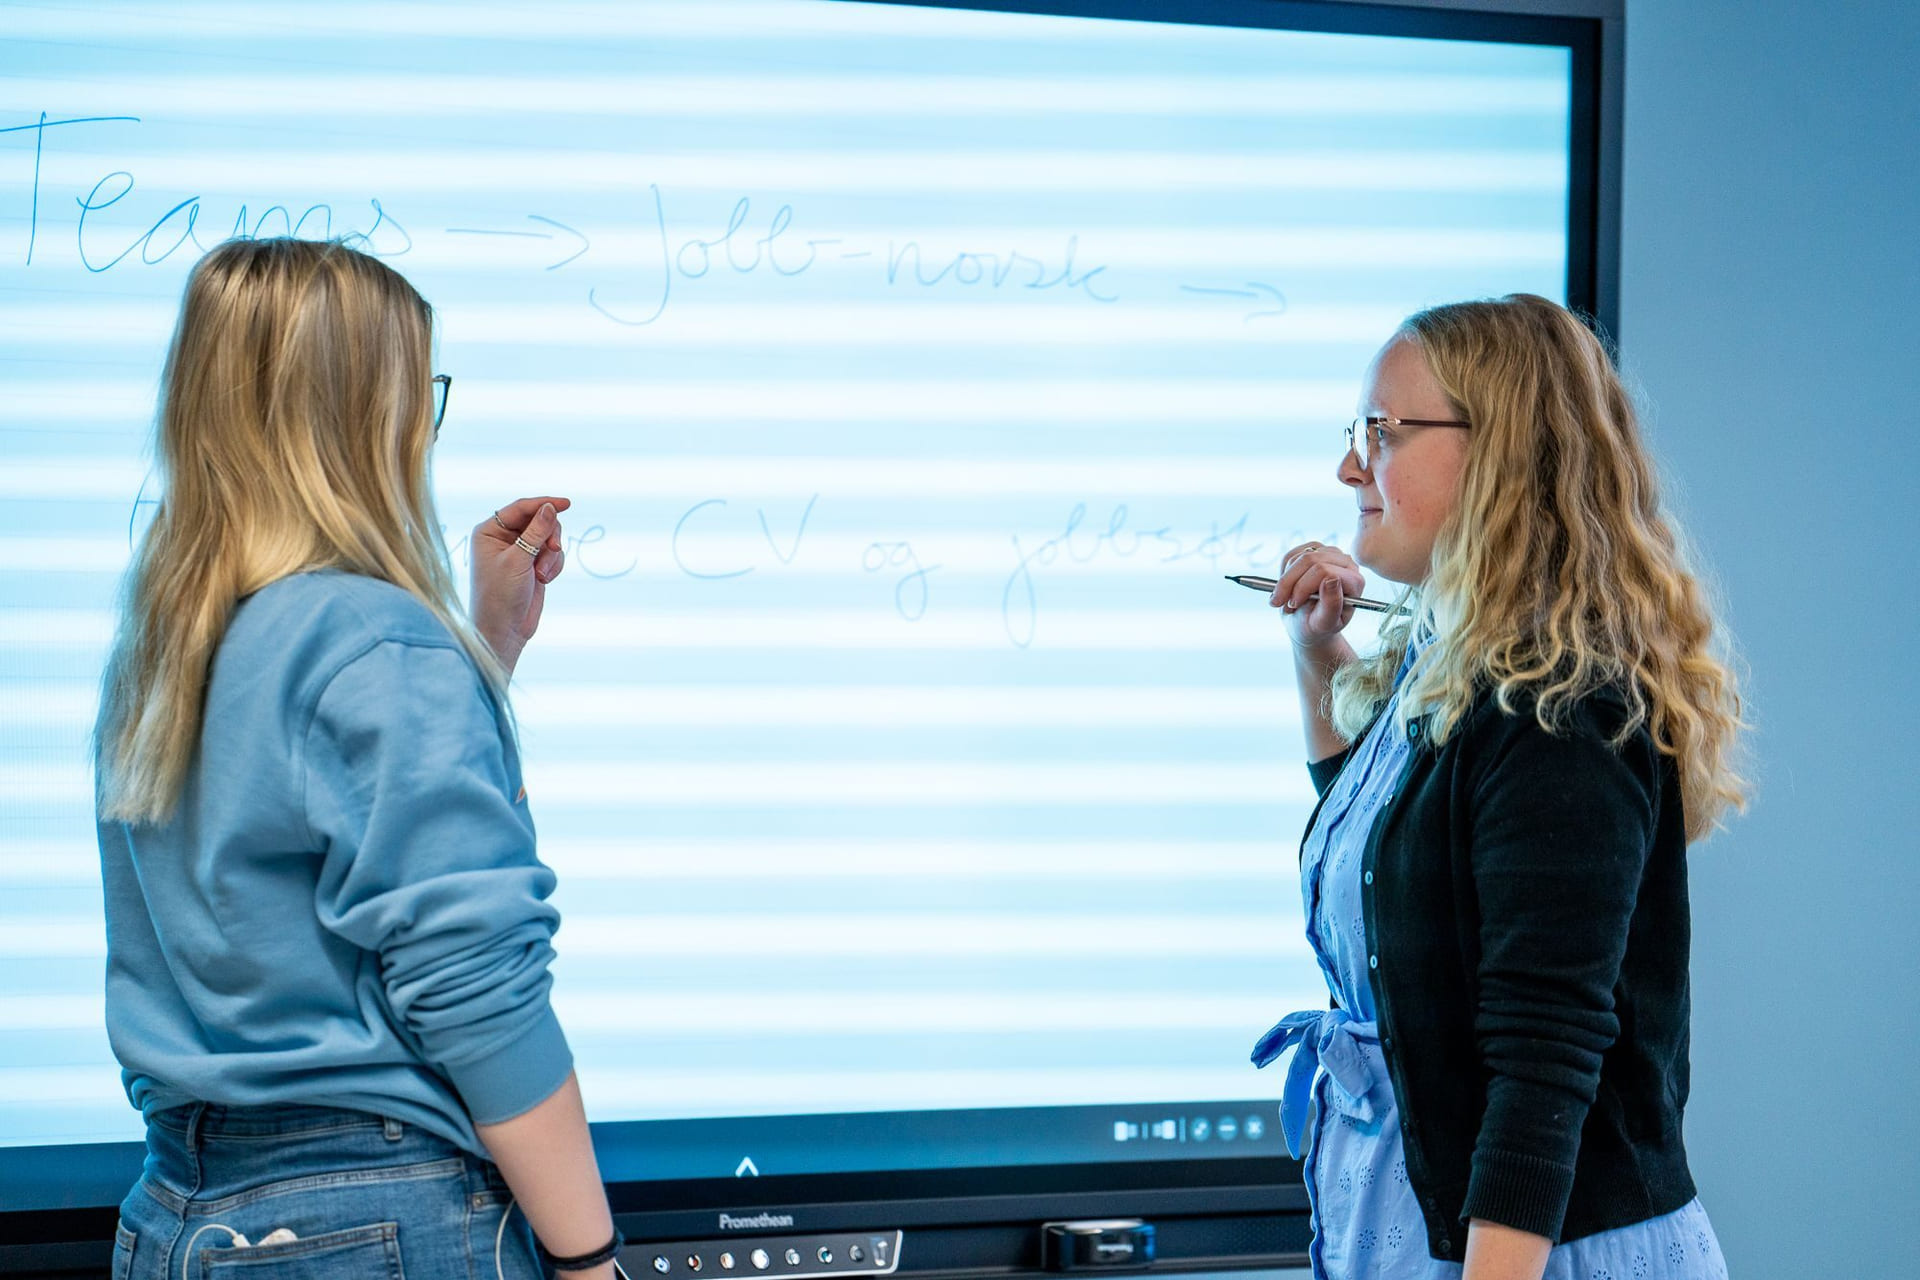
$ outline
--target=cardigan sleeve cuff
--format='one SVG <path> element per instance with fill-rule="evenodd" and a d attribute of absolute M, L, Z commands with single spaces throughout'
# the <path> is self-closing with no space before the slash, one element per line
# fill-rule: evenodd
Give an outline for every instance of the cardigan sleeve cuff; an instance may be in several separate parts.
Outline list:
<path fill-rule="evenodd" d="M 1483 1219 L 1558 1242 L 1574 1178 L 1574 1167 L 1523 1153 L 1483 1149 L 1475 1153 L 1467 1196 L 1461 1215 L 1463 1219 Z"/>
<path fill-rule="evenodd" d="M 1324 760 L 1309 762 L 1307 767 L 1317 794 L 1323 794 L 1338 775 L 1354 749 L 1350 747 Z"/>
<path fill-rule="evenodd" d="M 564 1084 L 574 1065 L 571 1052 L 556 1014 L 549 1008 L 517 1038 L 481 1058 L 460 1064 L 445 1064 L 445 1069 L 476 1125 L 496 1124 L 514 1118 L 543 1102 Z"/>

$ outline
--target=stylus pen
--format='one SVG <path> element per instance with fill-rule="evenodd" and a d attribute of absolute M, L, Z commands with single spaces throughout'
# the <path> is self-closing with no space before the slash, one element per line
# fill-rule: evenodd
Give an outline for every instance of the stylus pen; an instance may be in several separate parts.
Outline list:
<path fill-rule="evenodd" d="M 1249 575 L 1226 575 L 1227 580 L 1248 588 L 1271 593 L 1277 585 L 1277 580 Z M 1363 597 L 1347 597 L 1343 603 L 1359 609 L 1388 613 L 1393 611 L 1393 605 Z M 1318 600 L 1317 594 L 1312 599 Z"/>

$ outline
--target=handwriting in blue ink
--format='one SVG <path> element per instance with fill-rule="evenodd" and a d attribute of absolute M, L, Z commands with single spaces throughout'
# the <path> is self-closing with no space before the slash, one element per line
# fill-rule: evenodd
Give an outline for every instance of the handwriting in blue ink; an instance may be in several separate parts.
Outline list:
<path fill-rule="evenodd" d="M 1057 263 L 1015 248 L 967 249 L 931 255 L 918 240 L 887 241 L 883 256 L 876 248 L 847 247 L 844 237 L 803 237 L 792 229 L 797 215 L 792 204 L 781 203 L 763 225 L 754 215 L 751 197 L 739 196 L 714 235 L 683 235 L 669 217 L 666 198 L 658 184 L 650 184 L 652 257 L 641 285 L 632 290 L 589 288 L 588 304 L 612 322 L 639 329 L 658 322 L 674 301 L 676 281 L 699 281 L 723 270 L 742 276 L 767 270 L 780 277 L 797 277 L 823 264 L 878 261 L 881 279 L 890 287 L 1047 290 L 1059 289 L 1105 305 L 1118 301 L 1118 295 L 1107 288 L 1107 264 L 1081 266 L 1079 236 L 1069 234 Z"/>
<path fill-rule="evenodd" d="M 759 567 L 758 562 L 722 567 L 700 561 L 694 550 L 703 534 L 712 534 L 725 517 L 727 499 L 715 498 L 696 503 L 680 515 L 671 534 L 669 549 L 674 564 L 686 576 L 701 580 L 724 580 L 745 576 Z M 819 496 L 815 493 L 808 500 L 798 519 L 791 536 L 783 545 L 781 536 L 775 535 L 765 507 L 756 508 L 756 515 L 763 539 L 779 564 L 791 565 L 797 557 Z"/>
<path fill-rule="evenodd" d="M 148 266 L 162 263 L 190 244 L 199 254 L 211 247 L 199 228 L 204 210 L 202 197 L 194 195 L 173 204 L 148 223 L 145 230 L 126 245 L 101 247 L 102 232 L 96 217 L 90 233 L 89 218 L 126 201 L 137 184 L 131 170 L 117 169 L 102 176 L 84 196 L 77 196 L 76 248 L 83 267 L 91 273 L 103 273 L 133 258 Z M 334 238 L 334 209 L 328 204 L 309 205 L 296 217 L 287 205 L 271 204 L 256 215 L 242 202 L 225 234 L 211 239 L 258 238 L 268 234 Z M 29 233 L 25 262 L 32 265 L 42 204 L 42 162 L 47 131 L 56 127 L 117 122 L 139 123 L 139 116 L 107 116 L 52 119 L 43 111 L 34 124 L 0 127 L 0 134 L 30 132 L 35 134 L 33 173 L 29 191 Z M 368 200 L 373 222 L 364 230 L 350 230 L 340 235 L 341 242 L 385 258 L 409 252 L 413 239 L 376 197 Z"/>
<path fill-rule="evenodd" d="M 1249 323 L 1259 319 L 1280 317 L 1287 313 L 1288 302 L 1286 296 L 1276 286 L 1262 282 L 1248 281 L 1243 288 L 1211 287 L 1183 284 L 1179 286 L 1181 292 L 1202 296 L 1229 297 L 1252 301 L 1260 305 L 1244 314 L 1242 322 Z"/>
<path fill-rule="evenodd" d="M 1129 506 L 1117 503 L 1106 515 L 1104 527 L 1090 519 L 1086 503 L 1075 504 L 1059 531 L 1031 545 L 1015 533 L 1010 539 L 1016 565 L 1001 586 L 1002 623 L 1009 641 L 1023 650 L 1033 644 L 1042 607 L 1038 572 L 1059 565 L 1086 565 L 1103 558 L 1126 560 L 1141 558 L 1152 563 L 1167 564 L 1203 560 L 1211 571 L 1257 572 L 1278 570 L 1286 548 L 1306 539 L 1299 530 L 1283 538 L 1254 539 L 1249 530 L 1251 515 L 1243 512 L 1230 522 L 1210 521 L 1206 533 L 1176 531 L 1172 526 L 1134 527 Z M 1338 535 L 1329 535 L 1322 540 L 1332 544 Z"/>
<path fill-rule="evenodd" d="M 544 267 L 545 272 L 557 270 L 584 255 L 592 245 L 587 236 L 575 228 L 551 218 L 536 214 L 527 214 L 527 220 L 555 228 L 570 235 L 578 245 L 568 244 L 572 251 Z M 446 234 L 504 238 L 530 239 L 550 241 L 558 238 L 554 232 L 507 229 L 451 227 L 445 229 Z"/>
<path fill-rule="evenodd" d="M 869 574 L 901 569 L 901 576 L 896 580 L 893 595 L 896 610 L 905 621 L 916 622 L 925 616 L 929 603 L 929 575 L 941 568 L 939 564 L 923 565 L 910 541 L 882 542 L 878 541 L 871 544 L 862 552 L 862 570 Z"/>
<path fill-rule="evenodd" d="M 816 264 L 821 247 L 841 243 L 837 238 L 800 239 L 789 234 L 795 216 L 791 205 L 779 205 L 767 222 L 765 232 L 744 234 L 752 214 L 751 198 L 743 196 L 736 200 L 720 233 L 708 239 L 697 235 L 677 240 L 670 225 L 664 196 L 657 184 L 649 184 L 653 210 L 651 233 L 658 243 L 658 257 L 650 268 L 658 280 L 641 291 L 637 302 L 603 298 L 598 287 L 588 289 L 588 304 L 612 321 L 631 327 L 643 327 L 657 322 L 672 302 L 675 277 L 698 281 L 721 267 L 742 275 L 754 274 L 764 266 L 781 277 L 802 275 Z"/>
<path fill-rule="evenodd" d="M 30 193 L 29 235 L 25 259 L 26 265 L 31 265 L 37 236 L 42 159 L 46 130 L 58 127 L 113 122 L 139 122 L 139 117 L 121 116 L 80 117 L 55 120 L 49 120 L 48 113 L 41 111 L 37 123 L 28 125 L 0 127 L 0 134 L 32 131 L 35 136 L 34 160 Z"/>
<path fill-rule="evenodd" d="M 138 250 L 141 263 L 152 266 L 163 262 L 190 242 L 203 254 L 210 246 L 195 234 L 203 203 L 198 195 L 180 201 L 160 215 L 146 231 L 111 257 L 98 262 L 88 254 L 88 215 L 113 207 L 134 191 L 135 178 L 129 171 L 117 170 L 101 178 L 87 195 L 76 200 L 80 211 L 75 233 L 81 264 L 92 273 L 108 272 Z M 248 206 L 241 204 L 228 238 L 259 238 L 277 213 L 280 223 L 276 233 L 296 237 L 308 231 L 310 220 L 319 238 L 333 237 L 333 209 L 327 204 L 310 205 L 296 220 L 287 206 L 269 205 L 250 224 Z M 412 248 L 411 238 L 376 198 L 369 200 L 375 218 L 368 230 L 343 234 L 341 242 L 380 256 L 399 256 Z M 387 226 L 400 241 L 383 247 L 378 238 Z"/>
<path fill-rule="evenodd" d="M 1068 292 L 1079 292 L 1092 301 L 1109 305 L 1119 298 L 1095 287 L 1095 281 L 1109 269 L 1104 265 L 1078 271 L 1076 264 L 1080 237 L 1069 234 L 1058 271 L 1052 270 L 1045 261 L 1010 248 L 1001 253 L 963 249 L 929 270 L 919 241 L 888 242 L 886 280 L 890 286 L 906 281 L 926 289 L 946 283 L 964 287 L 981 286 L 997 291 L 1008 285 L 1030 290 L 1062 288 Z M 913 261 L 910 271 L 906 264 L 910 254 Z"/>
<path fill-rule="evenodd" d="M 603 542 L 608 534 L 603 525 L 595 524 L 578 533 L 566 536 L 566 563 L 576 566 L 589 578 L 600 581 L 617 580 L 631 575 L 638 567 L 638 557 L 634 557 L 623 567 L 615 569 L 603 565 L 597 569 L 589 555 L 589 549 Z"/>

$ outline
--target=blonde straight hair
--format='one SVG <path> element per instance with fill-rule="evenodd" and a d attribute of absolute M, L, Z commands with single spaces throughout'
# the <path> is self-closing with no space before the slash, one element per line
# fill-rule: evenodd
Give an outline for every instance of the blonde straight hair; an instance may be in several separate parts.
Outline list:
<path fill-rule="evenodd" d="M 209 667 L 239 601 L 292 573 L 328 568 L 384 580 L 412 594 L 441 619 L 503 700 L 506 677 L 498 659 L 464 620 L 428 482 L 434 430 L 431 361 L 432 309 L 396 271 L 347 245 L 282 238 L 228 241 L 209 252 L 192 271 L 165 365 L 156 433 L 163 497 L 126 578 L 119 627 L 104 679 L 94 746 L 101 819 L 155 825 L 171 818 L 199 744 Z"/>
<path fill-rule="evenodd" d="M 1688 840 L 1698 840 L 1716 827 L 1729 807 L 1743 808 L 1747 785 L 1736 768 L 1742 704 L 1711 608 L 1680 547 L 1674 524 L 1664 511 L 1633 407 L 1603 343 L 1573 313 L 1538 295 L 1518 295 L 1435 307 L 1406 319 L 1398 336 L 1417 344 L 1459 416 L 1472 423 L 1458 504 L 1438 535 L 1430 577 L 1403 597 L 1410 615 L 1384 631 L 1379 652 L 1345 667 L 1332 683 L 1334 725 L 1349 738 L 1357 737 L 1387 698 L 1416 627 L 1428 626 L 1439 636 L 1409 675 L 1400 715 L 1429 714 L 1433 740 L 1444 743 L 1478 695 L 1489 690 L 1510 714 L 1525 695 L 1541 727 L 1555 731 L 1576 699 L 1607 686 L 1620 691 L 1629 707 L 1617 744 L 1645 725 L 1658 749 L 1678 763 Z"/>

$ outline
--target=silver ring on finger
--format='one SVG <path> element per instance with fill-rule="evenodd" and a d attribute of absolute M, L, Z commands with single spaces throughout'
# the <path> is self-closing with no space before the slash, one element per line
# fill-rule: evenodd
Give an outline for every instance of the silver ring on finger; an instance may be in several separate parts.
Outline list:
<path fill-rule="evenodd" d="M 492 515 L 493 521 L 501 528 L 505 531 L 511 534 L 515 532 L 512 528 L 505 523 L 500 517 L 498 510 L 495 510 Z"/>
<path fill-rule="evenodd" d="M 530 543 L 521 536 L 515 536 L 514 545 L 531 557 L 537 558 L 540 553 L 540 547 Z"/>

